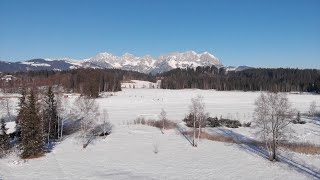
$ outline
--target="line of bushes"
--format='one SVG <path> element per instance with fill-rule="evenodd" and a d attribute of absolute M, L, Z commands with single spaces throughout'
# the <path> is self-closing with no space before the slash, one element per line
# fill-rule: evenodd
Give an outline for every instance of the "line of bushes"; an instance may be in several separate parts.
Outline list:
<path fill-rule="evenodd" d="M 205 120 L 195 122 L 196 125 L 195 126 L 198 127 L 201 125 L 201 127 L 217 127 L 224 126 L 230 128 L 237 128 L 242 126 L 243 127 L 249 127 L 251 126 L 251 122 L 249 122 L 241 124 L 240 121 L 236 120 L 233 120 L 221 117 L 219 119 L 216 117 L 207 117 L 203 119 Z M 193 127 L 194 125 L 194 115 L 190 113 L 190 114 L 186 116 L 183 120 L 186 124 L 186 126 L 191 127 Z"/>

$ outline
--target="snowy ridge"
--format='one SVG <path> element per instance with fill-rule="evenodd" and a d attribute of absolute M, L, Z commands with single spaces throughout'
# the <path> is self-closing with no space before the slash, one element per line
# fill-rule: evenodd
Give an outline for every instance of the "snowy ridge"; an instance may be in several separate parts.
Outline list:
<path fill-rule="evenodd" d="M 137 57 L 132 54 L 126 53 L 121 56 L 116 56 L 106 52 L 97 54 L 96 56 L 84 60 L 80 60 L 83 67 L 104 68 L 117 68 L 127 70 L 132 70 L 141 72 L 146 73 L 156 73 L 168 71 L 175 68 L 181 68 L 202 66 L 211 65 L 222 65 L 219 59 L 213 55 L 207 52 L 201 53 L 203 54 L 198 54 L 194 51 L 189 51 L 181 53 L 173 53 L 165 55 L 161 55 L 159 58 L 155 58 L 150 55 L 146 55 L 142 57 Z"/>
<path fill-rule="evenodd" d="M 246 66 L 230 66 L 226 67 L 226 69 L 227 73 L 229 71 L 237 71 L 235 72 L 239 71 L 242 71 L 248 69 L 252 69 L 252 67 Z"/>
<path fill-rule="evenodd" d="M 4 64 L 0 66 L 0 71 L 6 72 L 26 70 L 44 70 L 42 69 L 52 70 L 56 69 L 63 70 L 82 68 L 104 69 L 109 68 L 137 71 L 143 73 L 160 73 L 168 71 L 177 68 L 185 68 L 189 67 L 194 68 L 200 66 L 210 66 L 214 65 L 219 66 L 223 66 L 220 60 L 216 57 L 208 52 L 204 52 L 199 54 L 194 51 L 188 51 L 184 52 L 178 52 L 162 55 L 157 58 L 152 57 L 151 55 L 147 55 L 139 57 L 129 53 L 126 53 L 120 56 L 117 56 L 107 52 L 100 53 L 92 57 L 78 60 L 69 58 L 56 58 L 34 59 L 22 62 L 15 62 L 11 63 L 7 62 L 0 62 Z"/>
<path fill-rule="evenodd" d="M 42 63 L 28 62 L 23 62 L 20 64 L 24 64 L 34 66 L 51 66 L 51 65 L 46 63 Z"/>

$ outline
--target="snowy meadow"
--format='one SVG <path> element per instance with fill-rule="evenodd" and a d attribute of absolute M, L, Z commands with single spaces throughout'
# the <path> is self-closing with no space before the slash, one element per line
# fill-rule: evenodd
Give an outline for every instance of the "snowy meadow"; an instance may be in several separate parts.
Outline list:
<path fill-rule="evenodd" d="M 187 139 L 178 128 L 168 129 L 162 133 L 158 128 L 140 124 L 134 123 L 137 118 L 158 119 L 162 108 L 166 111 L 168 119 L 176 123 L 181 128 L 188 129 L 182 120 L 188 115 L 191 98 L 202 95 L 205 106 L 205 111 L 212 117 L 236 119 L 242 123 L 253 122 L 254 103 L 261 92 L 220 91 L 192 89 L 176 90 L 152 89 L 149 82 L 135 81 L 135 88 L 126 84 L 122 84 L 122 91 L 114 93 L 106 93 L 96 100 L 100 112 L 107 109 L 108 115 L 108 120 L 112 125 L 112 133 L 105 137 L 97 138 L 84 149 L 81 143 L 77 133 L 66 135 L 62 141 L 57 143 L 50 152 L 39 158 L 23 160 L 14 152 L 0 160 L 0 179 L 146 179 L 320 179 L 320 154 L 313 155 L 295 152 L 280 148 L 280 162 L 272 162 L 267 159 L 264 150 L 253 145 L 238 143 L 219 142 L 203 139 L 199 140 L 198 147 L 192 147 Z M 320 144 L 320 123 L 318 119 L 305 116 L 309 110 L 309 106 L 312 101 L 320 102 L 320 96 L 309 94 L 288 94 L 286 94 L 294 109 L 301 112 L 301 118 L 307 124 L 290 124 L 290 142 Z M 203 130 L 209 134 L 218 134 L 246 141 L 258 140 L 257 131 L 254 124 L 250 127 L 229 128 L 225 127 L 207 127 Z M 68 110 L 71 114 L 76 112 L 74 102 L 79 94 L 64 94 L 69 103 Z M 12 102 L 17 103 L 16 99 Z"/>

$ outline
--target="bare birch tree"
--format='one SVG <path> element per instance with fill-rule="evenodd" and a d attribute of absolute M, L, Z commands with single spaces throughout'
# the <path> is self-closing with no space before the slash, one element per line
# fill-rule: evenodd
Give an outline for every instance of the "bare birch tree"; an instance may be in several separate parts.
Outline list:
<path fill-rule="evenodd" d="M 111 131 L 111 124 L 109 122 L 109 115 L 107 109 L 103 109 L 102 114 L 102 130 L 103 136 L 104 136 L 110 133 L 109 131 Z"/>
<path fill-rule="evenodd" d="M 162 129 L 161 130 L 162 134 L 164 134 L 165 124 L 166 119 L 167 121 L 167 115 L 166 111 L 162 108 L 160 115 L 160 121 L 162 121 Z"/>
<path fill-rule="evenodd" d="M 61 127 L 58 129 L 59 139 L 61 140 L 63 137 L 64 123 L 66 119 L 69 114 L 68 112 L 69 106 L 69 101 L 67 97 L 64 97 L 62 93 L 58 93 L 56 97 L 57 105 L 57 111 L 59 119 L 58 120 L 59 126 L 57 127 Z"/>
<path fill-rule="evenodd" d="M 192 144 L 195 148 L 199 144 L 195 142 L 196 136 L 196 128 L 198 128 L 198 142 L 199 142 L 200 137 L 201 133 L 201 127 L 204 120 L 205 114 L 205 105 L 203 101 L 203 96 L 199 95 L 196 97 L 191 99 L 191 104 L 189 108 L 190 110 L 190 114 L 194 115 L 193 116 L 193 137 Z M 197 126 L 198 124 L 198 127 Z"/>
<path fill-rule="evenodd" d="M 314 118 L 314 117 L 316 113 L 316 103 L 317 102 L 313 101 L 310 103 L 309 112 L 309 116 Z"/>
<path fill-rule="evenodd" d="M 255 102 L 255 106 L 256 106 L 255 110 L 254 115 L 255 124 L 258 129 L 258 133 L 263 140 L 268 151 L 269 155 L 270 161 L 277 160 L 277 149 L 280 143 L 286 140 L 286 136 L 289 131 L 288 125 L 292 120 L 294 114 L 289 101 L 285 94 L 281 93 L 265 93 L 267 94 L 262 93 Z"/>
<path fill-rule="evenodd" d="M 13 121 L 12 114 L 12 112 L 14 108 L 12 100 L 8 98 L 4 98 L 0 100 L 0 114 L 4 114 L 9 121 Z"/>
<path fill-rule="evenodd" d="M 94 98 L 87 97 L 81 96 L 83 97 L 79 97 L 75 102 L 78 112 L 78 114 L 81 120 L 80 125 L 83 140 L 87 143 L 86 141 L 91 138 L 92 138 L 93 135 L 89 133 L 95 126 L 97 122 L 99 115 L 99 107 Z"/>

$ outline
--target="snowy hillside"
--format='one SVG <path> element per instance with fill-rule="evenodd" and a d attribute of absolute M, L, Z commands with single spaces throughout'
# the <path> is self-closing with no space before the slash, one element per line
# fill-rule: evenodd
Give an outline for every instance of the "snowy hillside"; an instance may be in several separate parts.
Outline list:
<path fill-rule="evenodd" d="M 167 130 L 163 135 L 158 128 L 131 123 L 138 117 L 144 116 L 157 118 L 163 107 L 167 113 L 168 119 L 176 122 L 183 126 L 182 120 L 188 112 L 191 98 L 199 94 L 203 95 L 207 112 L 212 116 L 221 116 L 238 119 L 242 122 L 252 121 L 252 115 L 254 107 L 254 102 L 260 93 L 256 92 L 222 92 L 211 90 L 194 90 L 190 89 L 180 90 L 168 90 L 152 88 L 141 88 L 150 84 L 150 82 L 141 81 L 123 82 L 123 91 L 114 93 L 114 95 L 96 99 L 101 109 L 108 109 L 109 119 L 113 126 L 112 134 L 104 138 L 98 139 L 90 144 L 87 148 L 83 149 L 78 134 L 69 135 L 61 142 L 56 145 L 51 152 L 40 158 L 27 160 L 22 160 L 13 154 L 0 160 L 0 179 L 141 179 L 268 179 L 316 179 L 320 177 L 320 155 L 307 155 L 285 151 L 281 151 L 281 157 L 287 160 L 282 162 L 270 162 L 252 147 L 241 144 L 234 144 L 205 140 L 201 140 L 197 148 L 192 147 L 188 141 L 181 135 L 177 129 Z M 302 118 L 308 122 L 304 125 L 291 125 L 294 130 L 292 134 L 297 142 L 310 142 L 320 145 L 319 123 Z M 243 127 L 235 129 L 220 127 L 218 128 L 205 128 L 207 132 L 212 133 L 227 132 L 241 138 L 257 139 L 254 127 L 247 128 Z M 295 108 L 303 113 L 308 111 L 308 105 L 312 100 L 320 101 L 320 96 L 306 94 L 302 95 L 294 94 L 288 94 L 289 99 Z M 74 94 L 68 94 L 67 98 L 70 104 L 70 110 L 74 109 L 73 102 L 78 95 Z M 138 88 L 127 88 L 134 83 Z"/>
<path fill-rule="evenodd" d="M 77 60 L 66 58 L 56 58 L 38 59 L 34 59 L 22 62 L 6 62 L 0 61 L 0 72 L 24 71 L 29 70 L 41 70 L 45 69 L 52 70 L 64 70 L 80 68 L 96 68 L 100 69 L 111 68 L 136 71 L 144 73 L 159 73 L 171 70 L 171 69 L 180 68 L 194 67 L 201 66 L 209 66 L 213 65 L 222 66 L 221 61 L 216 57 L 208 52 L 201 53 L 199 54 L 194 51 L 186 51 L 188 52 L 177 53 L 173 53 L 165 55 L 162 55 L 157 58 L 147 55 L 140 57 L 135 56 L 131 54 L 127 53 L 121 56 L 116 56 L 110 53 L 105 52 L 101 53 L 89 58 Z"/>

